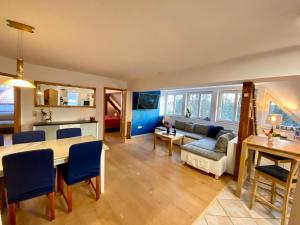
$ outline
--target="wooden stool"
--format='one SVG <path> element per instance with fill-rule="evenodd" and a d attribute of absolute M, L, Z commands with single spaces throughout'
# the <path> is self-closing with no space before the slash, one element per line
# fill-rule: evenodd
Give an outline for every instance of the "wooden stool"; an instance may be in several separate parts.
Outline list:
<path fill-rule="evenodd" d="M 289 171 L 277 165 L 257 166 L 256 167 L 255 175 L 254 179 L 252 197 L 248 208 L 252 209 L 253 204 L 256 198 L 262 201 L 263 203 L 276 210 L 282 212 L 281 225 L 285 225 L 287 213 L 289 197 L 291 190 L 296 187 L 299 166 L 297 161 L 293 160 L 291 163 L 291 170 Z M 270 202 L 263 197 L 257 193 L 257 189 L 258 183 L 260 176 L 261 176 L 268 180 L 272 181 L 271 202 Z M 276 190 L 276 186 L 277 184 L 284 187 L 285 192 L 283 198 L 283 203 L 282 207 L 278 207 L 274 205 L 274 201 L 277 195 L 279 195 Z M 259 158 L 262 156 L 259 152 Z"/>

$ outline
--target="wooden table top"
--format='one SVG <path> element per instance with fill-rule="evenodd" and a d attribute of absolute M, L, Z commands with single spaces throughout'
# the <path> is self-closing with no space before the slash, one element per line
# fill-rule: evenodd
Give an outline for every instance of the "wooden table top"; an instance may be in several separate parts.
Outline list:
<path fill-rule="evenodd" d="M 248 145 L 266 148 L 272 150 L 297 156 L 298 157 L 300 157 L 300 142 L 294 141 L 284 140 L 277 138 L 273 138 L 273 140 L 272 141 L 268 141 L 268 138 L 263 136 L 258 136 L 252 135 L 247 138 L 243 141 Z"/>
<path fill-rule="evenodd" d="M 155 134 L 162 137 L 170 139 L 175 139 L 182 138 L 184 135 L 177 132 L 176 135 L 171 134 L 171 132 L 168 136 L 166 133 L 166 131 L 159 131 L 161 132 L 156 132 Z"/>
<path fill-rule="evenodd" d="M 0 147 L 0 176 L 3 175 L 2 157 L 6 155 L 12 154 L 15 153 L 28 151 L 49 148 L 53 150 L 54 154 L 54 164 L 57 165 L 64 162 L 68 159 L 69 153 L 69 149 L 71 145 L 86 142 L 99 140 L 93 136 L 80 136 L 82 137 L 77 137 L 62 139 L 49 140 L 47 141 L 30 143 L 22 144 L 11 145 L 9 146 Z M 103 150 L 107 150 L 110 148 L 104 144 L 103 145 Z"/>

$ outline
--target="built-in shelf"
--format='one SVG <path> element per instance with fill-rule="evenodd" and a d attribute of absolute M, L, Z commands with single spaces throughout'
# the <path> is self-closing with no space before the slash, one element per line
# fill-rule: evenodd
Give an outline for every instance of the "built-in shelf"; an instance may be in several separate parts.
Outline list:
<path fill-rule="evenodd" d="M 60 121 L 44 122 L 37 122 L 33 123 L 33 126 L 43 126 L 56 125 L 60 125 L 77 124 L 94 123 L 98 123 L 98 121 L 82 120 L 78 120 L 74 121 Z"/>

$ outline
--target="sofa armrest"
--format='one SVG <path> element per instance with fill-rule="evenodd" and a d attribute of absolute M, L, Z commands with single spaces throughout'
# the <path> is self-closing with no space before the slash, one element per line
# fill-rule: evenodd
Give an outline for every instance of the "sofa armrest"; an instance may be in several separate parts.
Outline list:
<path fill-rule="evenodd" d="M 231 140 L 228 142 L 227 151 L 227 167 L 226 172 L 232 175 L 234 174 L 235 162 L 236 152 L 236 148 L 238 137 L 235 137 L 235 138 Z"/>

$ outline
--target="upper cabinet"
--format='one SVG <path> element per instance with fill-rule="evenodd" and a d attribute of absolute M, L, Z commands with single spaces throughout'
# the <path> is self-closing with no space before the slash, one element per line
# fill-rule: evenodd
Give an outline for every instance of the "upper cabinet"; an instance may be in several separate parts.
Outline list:
<path fill-rule="evenodd" d="M 34 90 L 35 94 L 35 107 L 86 107 L 95 108 L 96 106 L 95 104 L 96 88 L 79 86 L 64 84 L 45 82 L 39 81 L 35 81 L 36 88 Z"/>

